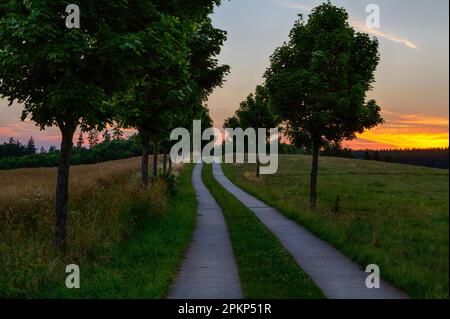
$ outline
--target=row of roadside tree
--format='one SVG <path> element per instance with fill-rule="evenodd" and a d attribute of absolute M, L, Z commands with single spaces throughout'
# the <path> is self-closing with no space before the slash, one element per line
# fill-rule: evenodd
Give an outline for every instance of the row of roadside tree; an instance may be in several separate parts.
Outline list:
<path fill-rule="evenodd" d="M 67 232 L 70 160 L 75 132 L 80 128 L 85 131 L 95 130 L 100 131 L 109 126 L 116 125 L 137 130 L 142 148 L 142 188 L 147 190 L 150 144 L 156 145 L 155 149 L 167 144 L 169 134 L 173 127 L 189 127 L 193 119 L 205 120 L 209 118 L 204 102 L 215 87 L 221 85 L 230 67 L 218 63 L 216 58 L 226 37 L 226 32 L 213 27 L 210 16 L 216 5 L 220 5 L 220 0 L 95 0 L 81 0 L 77 2 L 81 12 L 81 28 L 68 29 L 65 24 L 67 1 L 60 0 L 44 1 L 23 1 L 7 0 L 0 3 L 0 95 L 12 104 L 17 102 L 24 107 L 22 119 L 31 119 L 41 129 L 54 126 L 59 128 L 61 136 L 55 199 L 55 245 L 64 251 L 67 246 Z"/>
<path fill-rule="evenodd" d="M 234 115 L 226 120 L 225 127 L 236 128 L 270 128 L 279 125 L 285 137 L 296 147 L 312 150 L 312 162 L 310 192 L 311 209 L 317 206 L 317 184 L 319 164 L 319 156 L 321 152 L 329 153 L 344 140 L 354 139 L 356 135 L 383 123 L 379 107 L 375 100 L 367 100 L 367 92 L 371 90 L 375 80 L 374 75 L 380 59 L 377 39 L 357 31 L 349 25 L 349 16 L 345 9 L 334 6 L 328 1 L 313 9 L 307 20 L 300 15 L 289 35 L 289 40 L 276 50 L 270 58 L 270 64 L 264 75 L 265 82 L 244 100 Z M 259 177 L 259 165 L 257 165 L 257 174 Z"/>

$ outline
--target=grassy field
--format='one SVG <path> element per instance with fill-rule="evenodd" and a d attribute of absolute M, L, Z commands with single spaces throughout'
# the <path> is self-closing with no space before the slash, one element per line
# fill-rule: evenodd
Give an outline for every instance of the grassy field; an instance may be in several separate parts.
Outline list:
<path fill-rule="evenodd" d="M 244 206 L 232 195 L 227 192 L 215 179 L 212 174 L 212 165 L 207 165 L 203 168 L 202 177 L 204 182 L 223 210 L 239 271 L 242 286 L 245 297 L 251 299 L 261 299 L 272 298 L 276 299 L 315 298 L 324 298 L 322 293 L 303 270 L 297 264 L 293 258 L 283 247 L 270 231 L 261 223 L 253 213 Z"/>
<path fill-rule="evenodd" d="M 255 176 L 254 165 L 224 165 L 225 174 L 239 186 L 278 209 L 287 216 L 303 225 L 320 237 L 329 242 L 363 266 L 374 263 L 379 265 L 384 278 L 414 298 L 448 298 L 449 254 L 449 171 L 403 165 L 358 160 L 331 158 L 321 158 L 319 178 L 319 201 L 317 211 L 310 211 L 309 206 L 309 179 L 311 158 L 307 156 L 280 156 L 280 167 L 277 174 L 262 177 L 258 180 Z"/>
<path fill-rule="evenodd" d="M 99 164 L 73 167 L 70 184 L 71 196 L 69 226 L 69 254 L 62 257 L 52 246 L 53 226 L 53 202 L 55 169 L 25 169 L 0 172 L 0 180 L 4 181 L 0 187 L 0 297 L 8 298 L 49 297 L 99 297 L 114 298 L 123 297 L 160 298 L 165 296 L 183 256 L 184 251 L 191 237 L 195 222 L 196 198 L 190 183 L 191 166 L 181 171 L 178 191 L 174 198 L 169 198 L 166 183 L 162 180 L 157 181 L 146 193 L 142 192 L 139 180 L 140 160 L 136 158 Z M 65 265 L 74 263 L 81 266 L 81 289 L 76 291 L 65 289 Z"/>

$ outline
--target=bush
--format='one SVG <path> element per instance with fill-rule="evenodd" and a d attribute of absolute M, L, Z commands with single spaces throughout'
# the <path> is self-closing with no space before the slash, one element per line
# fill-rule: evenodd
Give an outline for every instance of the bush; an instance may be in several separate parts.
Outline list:
<path fill-rule="evenodd" d="M 176 175 L 174 174 L 172 170 L 168 170 L 167 172 L 162 174 L 161 177 L 161 178 L 164 182 L 167 188 L 168 192 L 168 193 L 170 196 L 174 196 L 176 193 L 177 188 L 178 184 L 178 179 Z"/>

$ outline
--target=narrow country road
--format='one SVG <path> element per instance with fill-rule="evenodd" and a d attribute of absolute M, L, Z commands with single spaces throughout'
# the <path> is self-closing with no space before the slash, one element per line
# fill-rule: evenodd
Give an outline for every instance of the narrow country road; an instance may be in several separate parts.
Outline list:
<path fill-rule="evenodd" d="M 198 210 L 197 225 L 191 245 L 188 251 L 180 272 L 174 284 L 169 293 L 168 299 L 238 299 L 243 298 L 238 271 L 233 253 L 231 242 L 229 238 L 226 224 L 221 209 L 217 203 L 203 183 L 201 177 L 202 164 L 196 164 L 193 172 L 192 181 L 197 196 L 198 204 Z"/>
<path fill-rule="evenodd" d="M 368 274 L 362 270 L 357 264 L 330 245 L 320 239 L 298 224 L 284 216 L 276 210 L 237 187 L 224 175 L 220 164 L 213 164 L 213 172 L 216 179 L 226 190 L 232 194 L 256 215 L 261 221 L 280 241 L 291 254 L 301 268 L 305 271 L 328 298 L 335 299 L 404 299 L 409 298 L 406 294 L 396 289 L 386 282 L 382 281 L 380 289 L 368 289 L 365 284 Z"/>

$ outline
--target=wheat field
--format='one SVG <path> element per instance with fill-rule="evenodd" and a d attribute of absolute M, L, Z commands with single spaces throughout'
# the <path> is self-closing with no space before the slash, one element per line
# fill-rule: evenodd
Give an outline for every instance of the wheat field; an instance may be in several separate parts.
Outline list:
<path fill-rule="evenodd" d="M 68 230 L 69 252 L 63 256 L 53 248 L 54 216 L 54 199 L 56 176 L 56 168 L 20 169 L 0 172 L 0 297 L 27 297 L 44 284 L 49 284 L 58 276 L 54 273 L 65 263 L 81 262 L 94 256 L 100 261 L 104 256 L 98 252 L 108 249 L 129 236 L 142 214 L 161 214 L 167 206 L 167 188 L 163 179 L 153 183 L 147 192 L 142 191 L 140 180 L 140 157 L 122 160 L 92 165 L 72 166 L 70 177 L 70 196 Z"/>

